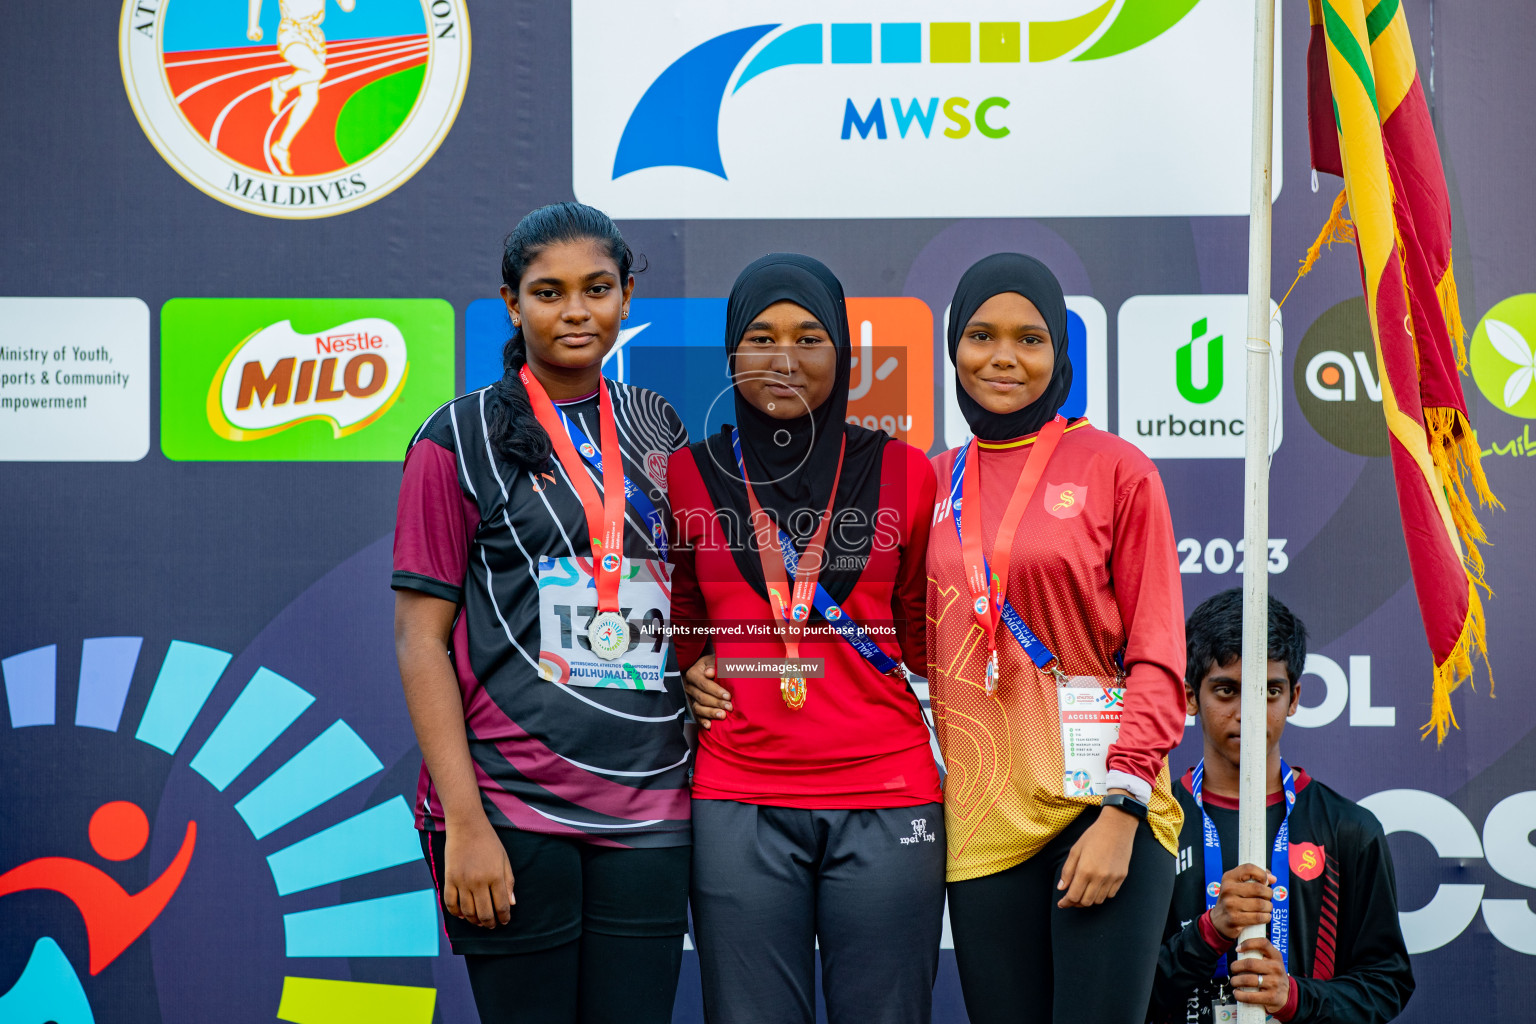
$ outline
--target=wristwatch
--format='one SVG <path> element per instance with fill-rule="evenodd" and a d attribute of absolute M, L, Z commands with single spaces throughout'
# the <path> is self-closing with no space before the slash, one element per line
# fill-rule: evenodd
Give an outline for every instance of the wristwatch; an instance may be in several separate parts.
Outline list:
<path fill-rule="evenodd" d="M 1103 798 L 1102 807 L 1114 807 L 1143 821 L 1147 820 L 1148 812 L 1148 805 L 1126 794 L 1115 793 L 1107 795 Z"/>

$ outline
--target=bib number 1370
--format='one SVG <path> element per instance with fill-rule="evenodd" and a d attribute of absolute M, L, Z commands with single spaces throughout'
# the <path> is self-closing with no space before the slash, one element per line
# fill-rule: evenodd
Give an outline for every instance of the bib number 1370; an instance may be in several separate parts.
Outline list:
<path fill-rule="evenodd" d="M 585 651 L 591 651 L 587 631 L 598 610 L 595 605 L 572 605 L 555 604 L 551 607 L 559 621 L 559 641 L 561 650 L 571 650 L 574 645 Z M 651 653 L 660 653 L 665 642 L 665 613 L 659 608 L 649 608 L 638 616 L 632 615 L 634 609 L 621 607 L 620 614 L 630 623 L 630 652 L 635 651 L 637 647 L 648 647 Z"/>

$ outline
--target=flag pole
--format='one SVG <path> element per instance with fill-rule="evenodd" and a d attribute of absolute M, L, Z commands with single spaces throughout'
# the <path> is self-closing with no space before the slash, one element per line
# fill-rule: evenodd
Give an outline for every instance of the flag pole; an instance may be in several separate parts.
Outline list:
<path fill-rule="evenodd" d="M 1247 342 L 1246 349 L 1245 553 L 1242 652 L 1238 861 L 1267 867 L 1266 818 L 1266 755 L 1269 454 L 1271 229 L 1275 0 L 1255 0 Z M 1265 1015 L 1261 1006 L 1239 1003 L 1238 1024 L 1262 1024 Z M 1265 926 L 1255 925 L 1242 930 L 1239 941 L 1267 935 Z"/>

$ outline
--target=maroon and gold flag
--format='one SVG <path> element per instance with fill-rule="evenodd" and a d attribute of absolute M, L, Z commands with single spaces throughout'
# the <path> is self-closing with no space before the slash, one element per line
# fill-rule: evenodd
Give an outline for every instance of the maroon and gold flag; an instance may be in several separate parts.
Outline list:
<path fill-rule="evenodd" d="M 1310 136 L 1314 169 L 1343 176 L 1345 188 L 1319 243 L 1342 236 L 1342 204 L 1347 196 L 1382 383 L 1382 397 L 1404 533 L 1418 601 L 1434 663 L 1433 699 L 1424 734 L 1435 733 L 1439 742 L 1456 723 L 1449 694 L 1472 675 L 1474 654 L 1487 658 L 1481 594 L 1484 564 L 1477 545 L 1487 539 L 1476 517 L 1468 488 L 1485 505 L 1499 506 L 1484 477 L 1459 378 L 1467 360 L 1452 268 L 1450 207 L 1440 156 L 1400 0 L 1309 0 L 1313 35 L 1308 55 Z"/>

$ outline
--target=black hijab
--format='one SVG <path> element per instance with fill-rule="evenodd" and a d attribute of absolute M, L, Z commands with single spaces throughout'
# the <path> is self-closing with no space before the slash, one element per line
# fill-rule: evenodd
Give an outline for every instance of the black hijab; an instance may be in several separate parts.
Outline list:
<path fill-rule="evenodd" d="M 996 253 L 975 263 L 960 279 L 951 304 L 947 332 L 948 352 L 952 366 L 966 325 L 984 303 L 997 294 L 1015 292 L 1032 302 L 1042 315 L 1051 336 L 1054 355 L 1052 377 L 1040 399 L 1011 414 L 996 414 L 985 409 L 963 388 L 956 371 L 956 396 L 961 410 L 975 436 L 984 440 L 1008 440 L 1036 432 L 1055 416 L 1070 395 L 1073 375 L 1068 353 L 1067 312 L 1061 286 L 1050 269 L 1034 257 L 1013 253 Z"/>
<path fill-rule="evenodd" d="M 847 440 L 820 582 L 839 604 L 852 592 L 871 549 L 879 500 L 880 465 L 887 434 L 846 423 L 852 352 L 843 288 L 837 278 L 819 261 L 799 254 L 775 253 L 759 258 L 742 271 L 731 290 L 726 313 L 725 349 L 729 368 L 734 375 L 734 355 L 748 326 L 768 307 L 780 301 L 792 301 L 809 311 L 827 330 L 838 354 L 832 391 L 819 407 L 795 419 L 778 420 L 755 408 L 734 388 L 734 402 L 746 469 L 759 505 L 793 538 L 796 549 L 803 551 L 828 503 L 840 447 Z M 766 586 L 752 531 L 746 492 L 737 469 L 728 427 L 692 447 L 695 461 L 717 511 L 717 518 L 743 579 L 766 599 Z"/>

